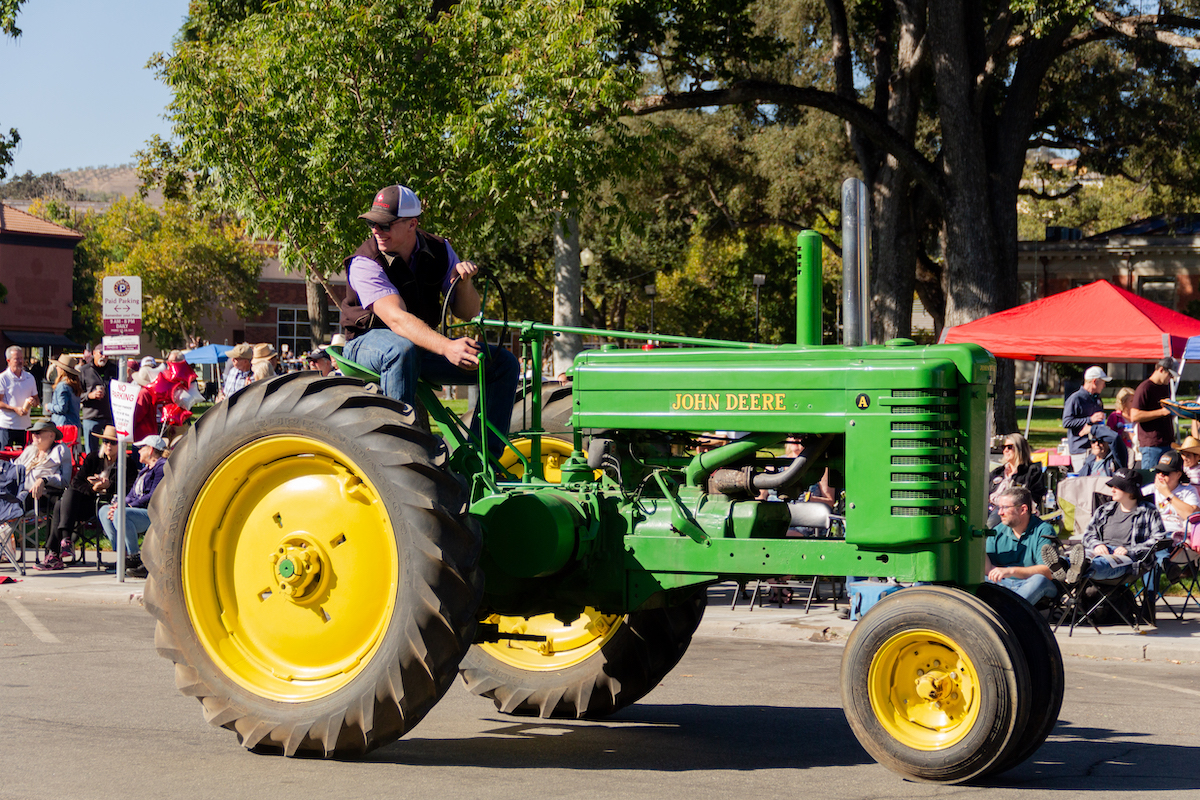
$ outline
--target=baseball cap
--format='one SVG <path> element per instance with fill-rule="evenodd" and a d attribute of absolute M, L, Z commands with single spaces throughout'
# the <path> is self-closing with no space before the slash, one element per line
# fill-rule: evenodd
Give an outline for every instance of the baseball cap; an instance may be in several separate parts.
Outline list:
<path fill-rule="evenodd" d="M 1153 468 L 1153 471 L 1161 473 L 1183 472 L 1183 466 L 1182 457 L 1179 452 L 1172 450 L 1162 454 L 1157 463 Z"/>
<path fill-rule="evenodd" d="M 329 354 L 322 348 L 315 348 L 307 354 L 307 360 L 314 361 L 321 359 L 326 359 L 330 358 Z"/>
<path fill-rule="evenodd" d="M 160 452 L 167 450 L 167 443 L 161 436 L 155 435 L 150 435 L 134 443 L 135 447 L 149 446 Z"/>
<path fill-rule="evenodd" d="M 144 368 L 153 368 L 158 364 L 155 358 L 151 356 L 147 356 L 142 358 L 140 362 L 140 366 Z"/>
<path fill-rule="evenodd" d="M 1156 367 L 1165 369 L 1169 373 L 1171 380 L 1177 380 L 1179 377 L 1179 368 L 1178 361 L 1172 357 L 1168 356 L 1161 359 L 1156 363 Z"/>
<path fill-rule="evenodd" d="M 1089 381 L 1098 379 L 1107 382 L 1111 381 L 1111 379 L 1100 366 L 1092 366 L 1087 369 L 1084 374 L 1084 380 Z"/>
<path fill-rule="evenodd" d="M 422 209 L 422 205 L 415 193 L 410 188 L 400 185 L 392 185 L 379 190 L 375 196 L 370 210 L 358 218 L 379 224 L 389 224 L 400 218 L 408 218 L 420 216 Z"/>
<path fill-rule="evenodd" d="M 248 343 L 240 343 L 229 350 L 226 354 L 228 358 L 233 359 L 238 358 L 251 359 L 253 356 L 253 346 Z"/>

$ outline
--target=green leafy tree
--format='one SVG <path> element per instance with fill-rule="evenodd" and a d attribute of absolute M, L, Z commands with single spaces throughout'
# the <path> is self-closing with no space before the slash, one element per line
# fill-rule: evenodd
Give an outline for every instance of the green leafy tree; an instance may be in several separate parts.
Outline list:
<path fill-rule="evenodd" d="M 277 241 L 283 265 L 320 277 L 340 270 L 341 261 L 365 236 L 358 217 L 378 187 L 402 181 L 424 199 L 426 226 L 451 236 L 464 256 L 483 243 L 511 237 L 519 222 L 548 226 L 564 202 L 632 160 L 634 143 L 615 113 L 633 96 L 636 78 L 613 64 L 615 21 L 605 3 L 479 0 L 399 6 L 382 2 L 284 0 L 257 10 L 256 4 L 193 2 L 189 26 L 174 52 L 153 62 L 175 94 L 169 111 L 176 141 L 144 155 L 143 174 L 161 179 L 189 175 L 219 209 L 236 212 L 255 235 Z"/>
<path fill-rule="evenodd" d="M 264 248 L 246 239 L 243 225 L 222 217 L 194 215 L 186 205 L 170 200 L 161 211 L 138 199 L 120 198 L 105 212 L 77 215 L 59 201 L 34 201 L 29 212 L 84 233 L 84 239 L 76 246 L 73 279 L 73 299 L 77 307 L 72 334 L 84 341 L 98 341 L 102 333 L 101 299 L 103 278 L 108 275 L 135 275 L 143 278 L 143 330 L 164 349 L 183 346 L 190 338 L 203 336 L 205 323 L 229 308 L 245 318 L 259 314 L 265 306 L 257 290 L 265 257 Z"/>
<path fill-rule="evenodd" d="M 16 17 L 25 0 L 0 0 L 0 32 L 13 38 L 17 38 L 21 35 L 21 31 L 16 25 Z M 0 132 L 0 179 L 7 177 L 7 168 L 13 163 L 13 151 L 21 139 L 16 128 L 10 128 L 7 136 Z"/>
<path fill-rule="evenodd" d="M 1144 14 L 1133 3 L 1068 0 L 983 3 L 958 0 L 886 0 L 879 2 L 779 3 L 743 0 L 631 0 L 625 11 L 627 56 L 657 79 L 634 109 L 643 114 L 731 105 L 814 109 L 844 122 L 862 174 L 873 194 L 874 302 L 876 336 L 888 337 L 909 332 L 913 291 L 938 291 L 925 305 L 955 325 L 1016 303 L 1017 194 L 1030 145 L 1074 146 L 1095 159 L 1110 158 L 1149 166 L 1155 154 L 1194 146 L 1192 118 L 1199 106 L 1190 51 L 1198 46 L 1190 1 L 1161 14 Z M 1011 428 L 1011 365 L 1002 365 L 998 424 Z M 1147 149 L 1148 130 L 1168 109 L 1180 112 L 1183 122 L 1154 132 L 1155 148 Z M 1191 168 L 1195 157 L 1174 159 L 1180 171 Z M 769 24 L 790 16 L 801 24 Z"/>

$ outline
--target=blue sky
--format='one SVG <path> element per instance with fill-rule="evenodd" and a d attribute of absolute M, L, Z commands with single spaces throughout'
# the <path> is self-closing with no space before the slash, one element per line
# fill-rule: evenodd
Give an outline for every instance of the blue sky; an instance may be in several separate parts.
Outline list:
<path fill-rule="evenodd" d="M 134 154 L 154 132 L 166 136 L 169 127 L 162 117 L 171 94 L 145 66 L 153 53 L 168 50 L 187 13 L 187 0 L 120 0 L 111 3 L 94 0 L 27 0 L 16 20 L 23 33 L 19 40 L 0 37 L 0 131 L 16 127 L 22 138 L 9 174 L 39 173 L 93 166 L 113 166 L 134 161 Z"/>

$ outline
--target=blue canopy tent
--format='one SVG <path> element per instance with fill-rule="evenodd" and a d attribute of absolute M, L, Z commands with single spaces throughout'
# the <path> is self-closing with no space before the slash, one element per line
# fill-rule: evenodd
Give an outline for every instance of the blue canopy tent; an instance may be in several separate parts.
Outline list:
<path fill-rule="evenodd" d="M 190 364 L 222 364 L 228 359 L 227 352 L 233 348 L 229 345 L 220 345 L 210 344 L 187 351 L 183 354 L 186 362 Z"/>

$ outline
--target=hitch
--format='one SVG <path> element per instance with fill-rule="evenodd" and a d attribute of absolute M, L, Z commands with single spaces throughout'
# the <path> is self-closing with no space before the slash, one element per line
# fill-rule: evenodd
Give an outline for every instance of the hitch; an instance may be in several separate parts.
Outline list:
<path fill-rule="evenodd" d="M 498 623 L 481 623 L 477 624 L 475 635 L 473 640 L 473 644 L 493 643 L 505 640 L 516 641 L 548 642 L 548 637 L 540 635 L 516 633 L 501 633 Z"/>

